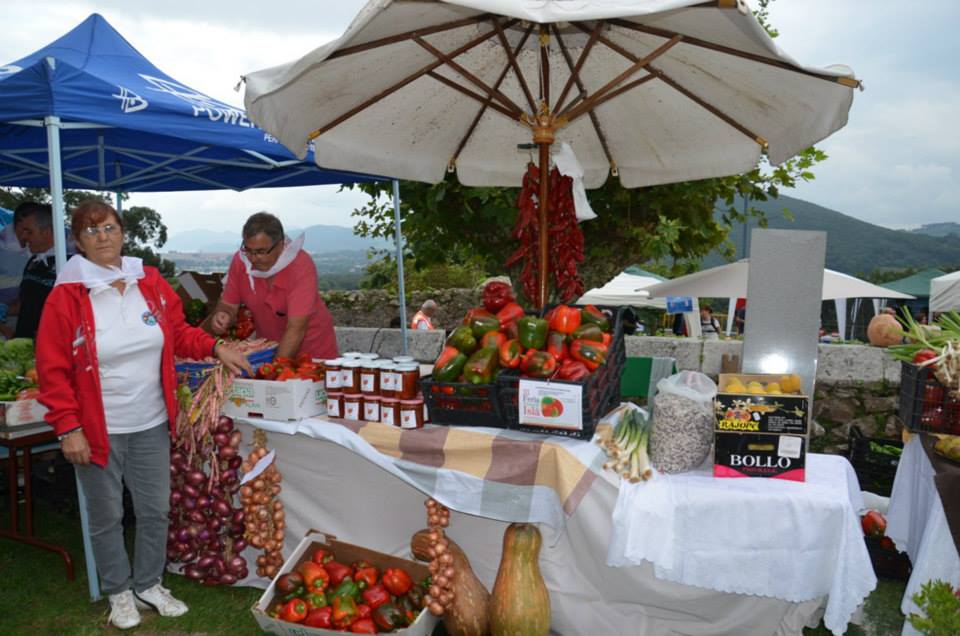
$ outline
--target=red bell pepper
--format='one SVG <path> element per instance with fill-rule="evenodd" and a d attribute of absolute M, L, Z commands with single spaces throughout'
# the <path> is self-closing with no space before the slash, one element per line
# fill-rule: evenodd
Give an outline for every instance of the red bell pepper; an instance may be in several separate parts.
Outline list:
<path fill-rule="evenodd" d="M 486 348 L 493 347 L 498 349 L 507 339 L 506 335 L 498 331 L 486 332 L 482 338 L 480 344 L 480 348 Z"/>
<path fill-rule="evenodd" d="M 499 329 L 501 325 L 496 316 L 484 309 L 470 309 L 466 315 L 463 324 L 470 327 L 475 338 L 481 338 L 486 332 Z"/>
<path fill-rule="evenodd" d="M 919 365 L 934 359 L 938 357 L 938 354 L 934 351 L 930 349 L 923 349 L 918 351 L 914 354 L 913 361 L 914 365 Z"/>
<path fill-rule="evenodd" d="M 394 595 L 399 596 L 407 593 L 413 585 L 412 580 L 409 575 L 405 570 L 398 568 L 388 568 L 383 572 L 382 583 L 387 590 Z"/>
<path fill-rule="evenodd" d="M 370 618 L 372 613 L 372 607 L 364 603 L 357 603 L 357 619 Z"/>
<path fill-rule="evenodd" d="M 579 361 L 568 358 L 562 362 L 557 374 L 556 378 L 560 380 L 573 381 L 578 381 L 586 379 L 591 373 L 584 363 Z"/>
<path fill-rule="evenodd" d="M 332 607 L 328 606 L 323 607 L 311 610 L 303 622 L 304 626 L 324 628 L 330 628 L 332 625 Z"/>
<path fill-rule="evenodd" d="M 406 622 L 405 617 L 399 607 L 392 602 L 388 602 L 378 607 L 373 611 L 372 618 L 379 629 L 385 632 L 393 631 L 402 627 Z"/>
<path fill-rule="evenodd" d="M 571 340 L 584 339 L 598 342 L 602 342 L 604 333 L 599 326 L 593 323 L 587 323 L 581 325 L 571 333 Z"/>
<path fill-rule="evenodd" d="M 455 381 L 461 374 L 468 359 L 467 355 L 457 348 L 453 346 L 445 346 L 438 357 L 434 364 L 433 375 L 434 379 L 441 382 L 448 382 Z"/>
<path fill-rule="evenodd" d="M 256 379 L 272 380 L 276 377 L 278 370 L 275 364 L 270 362 L 262 364 L 257 370 L 256 375 Z"/>
<path fill-rule="evenodd" d="M 509 303 L 514 301 L 514 296 L 512 287 L 507 283 L 499 281 L 492 281 L 483 288 L 481 295 L 482 303 L 485 309 L 491 313 L 495 313 Z"/>
<path fill-rule="evenodd" d="M 326 564 L 328 562 L 333 560 L 333 554 L 328 550 L 322 548 L 318 548 L 313 552 L 311 560 L 315 563 L 322 565 Z"/>
<path fill-rule="evenodd" d="M 366 634 L 376 634 L 377 632 L 376 626 L 374 622 L 371 618 L 361 618 L 350 625 L 350 629 L 351 633 Z"/>
<path fill-rule="evenodd" d="M 529 349 L 521 361 L 520 368 L 522 374 L 536 378 L 548 378 L 553 374 L 557 367 L 557 360 L 553 355 L 545 351 L 541 351 L 534 349 Z"/>
<path fill-rule="evenodd" d="M 602 331 L 610 331 L 610 324 L 607 315 L 593 305 L 586 305 L 581 311 L 581 323 L 591 323 L 596 324 L 600 327 Z"/>
<path fill-rule="evenodd" d="M 280 594 L 284 595 L 288 595 L 303 588 L 304 583 L 302 575 L 297 572 L 290 572 L 280 576 L 277 580 L 275 587 Z"/>
<path fill-rule="evenodd" d="M 607 347 L 600 342 L 596 342 L 589 340 L 579 339 L 573 341 L 570 346 L 570 354 L 572 358 L 581 362 L 592 372 L 606 362 Z"/>
<path fill-rule="evenodd" d="M 516 368 L 520 365 L 523 353 L 521 345 L 517 339 L 511 339 L 502 344 L 499 349 L 499 358 L 500 366 L 506 368 Z"/>
<path fill-rule="evenodd" d="M 565 334 L 571 334 L 581 325 L 581 313 L 579 309 L 563 305 L 559 305 L 552 310 L 552 316 L 550 320 L 550 330 Z"/>
<path fill-rule="evenodd" d="M 297 379 L 297 374 L 292 368 L 288 367 L 284 367 L 276 377 L 274 381 L 285 381 L 290 380 Z"/>
<path fill-rule="evenodd" d="M 525 315 L 525 312 L 521 306 L 515 302 L 511 302 L 506 305 L 496 313 L 496 317 L 500 322 L 501 328 L 508 323 L 512 322 Z"/>
<path fill-rule="evenodd" d="M 603 344 L 609 348 L 610 345 L 612 341 L 612 336 L 613 335 L 608 332 L 604 332 L 602 336 L 602 344 Z"/>
<path fill-rule="evenodd" d="M 558 361 L 562 361 L 569 357 L 568 347 L 566 343 L 566 334 L 558 331 L 551 331 L 548 335 L 547 340 L 546 351 L 555 357 Z"/>
<path fill-rule="evenodd" d="M 308 607 L 304 600 L 300 598 L 294 598 L 284 605 L 280 613 L 279 618 L 284 621 L 298 623 L 303 621 L 306 617 L 308 613 Z"/>
<path fill-rule="evenodd" d="M 304 563 L 299 569 L 306 590 L 313 592 L 323 592 L 327 587 L 330 581 L 330 576 L 324 566 L 316 563 L 312 560 Z"/>
<path fill-rule="evenodd" d="M 886 520 L 882 514 L 875 510 L 869 510 L 861 519 L 862 528 L 865 535 L 879 537 L 884 536 L 886 528 Z"/>
<path fill-rule="evenodd" d="M 362 592 L 362 597 L 365 603 L 374 609 L 391 600 L 391 596 L 382 583 L 377 583 L 371 586 L 370 586 Z"/>
<path fill-rule="evenodd" d="M 348 627 L 353 623 L 357 616 L 357 605 L 354 599 L 350 596 L 340 596 L 333 599 L 332 608 L 332 623 L 334 628 L 344 628 Z"/>
<path fill-rule="evenodd" d="M 350 567 L 338 562 L 332 559 L 323 566 L 329 574 L 329 585 L 336 586 L 347 576 L 351 575 L 352 571 Z"/>
<path fill-rule="evenodd" d="M 365 589 L 374 585 L 377 583 L 378 575 L 377 567 L 369 566 L 356 569 L 354 573 L 354 579 L 360 587 L 360 589 Z"/>
<path fill-rule="evenodd" d="M 500 330 L 507 338 L 509 340 L 518 338 L 519 331 L 516 321 L 511 321 L 501 326 Z"/>

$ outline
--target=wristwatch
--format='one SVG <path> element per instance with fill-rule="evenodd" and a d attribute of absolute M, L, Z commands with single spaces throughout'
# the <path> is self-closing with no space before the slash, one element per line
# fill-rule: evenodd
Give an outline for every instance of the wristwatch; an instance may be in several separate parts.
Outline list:
<path fill-rule="evenodd" d="M 62 441 L 66 438 L 74 433 L 82 430 L 82 427 L 78 427 L 76 428 L 71 430 L 57 436 L 58 441 Z"/>

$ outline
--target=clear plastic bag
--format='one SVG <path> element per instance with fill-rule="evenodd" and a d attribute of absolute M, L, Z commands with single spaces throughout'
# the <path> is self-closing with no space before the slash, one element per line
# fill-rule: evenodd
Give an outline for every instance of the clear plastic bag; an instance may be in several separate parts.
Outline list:
<path fill-rule="evenodd" d="M 671 473 L 684 472 L 702 464 L 709 454 L 713 441 L 715 415 L 713 404 L 717 389 L 716 384 L 707 376 L 699 372 L 684 371 L 659 381 L 655 399 L 649 451 L 651 462 L 660 472 Z"/>

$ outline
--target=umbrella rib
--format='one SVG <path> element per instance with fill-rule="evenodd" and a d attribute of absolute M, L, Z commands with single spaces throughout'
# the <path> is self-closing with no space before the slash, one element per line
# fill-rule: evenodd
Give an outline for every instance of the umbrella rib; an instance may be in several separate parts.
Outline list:
<path fill-rule="evenodd" d="M 479 88 L 484 92 L 492 96 L 499 101 L 508 109 L 513 112 L 516 119 L 519 119 L 522 114 L 522 109 L 498 90 L 492 88 L 461 65 L 454 61 L 455 55 L 447 55 L 432 45 L 421 38 L 416 37 L 414 41 L 447 65 Z M 496 28 L 492 33 L 496 34 Z"/>
<path fill-rule="evenodd" d="M 556 25 L 552 25 L 554 34 L 566 59 L 568 67 L 570 68 L 570 76 L 562 90 L 554 108 L 554 112 L 563 112 L 565 104 L 564 103 L 569 92 L 575 82 L 582 93 L 586 92 L 583 87 L 579 74 L 592 48 L 598 39 L 604 25 L 604 21 L 598 21 L 591 33 L 589 38 L 575 66 L 571 64 L 570 54 L 561 39 L 559 30 Z"/>
<path fill-rule="evenodd" d="M 489 98 L 479 94 L 438 73 L 431 71 L 426 75 L 465 95 L 475 100 L 484 106 L 488 105 L 492 108 L 503 114 L 507 117 L 512 119 L 515 118 L 513 113 L 502 106 L 492 102 L 486 102 Z"/>
<path fill-rule="evenodd" d="M 365 43 L 337 50 L 325 59 L 330 60 L 358 53 L 412 39 L 483 22 L 490 18 L 492 14 L 485 14 L 421 29 L 414 30 Z"/>
<path fill-rule="evenodd" d="M 537 106 L 527 83 L 520 69 L 516 59 L 516 55 L 510 47 L 503 30 L 497 19 L 492 21 L 496 29 L 499 40 L 509 61 L 509 67 L 512 68 L 517 79 L 530 107 L 532 113 L 537 112 Z M 500 77 L 498 81 L 494 86 L 494 90 L 498 90 L 500 85 L 505 77 L 505 74 Z M 525 42 L 526 36 L 523 37 Z"/>
<path fill-rule="evenodd" d="M 452 167 L 456 162 L 487 109 L 493 100 L 492 96 L 487 96 L 484 101 L 480 109 L 458 145 L 457 149 L 449 162 Z M 516 48 L 516 52 L 520 52 L 525 44 L 533 30 L 533 25 L 529 25 L 527 29 Z M 500 85 L 504 80 L 511 67 L 508 63 L 504 68 L 493 87 L 498 89 Z"/>
<path fill-rule="evenodd" d="M 567 65 L 571 73 L 571 79 L 574 79 L 581 94 L 585 95 L 587 91 L 579 75 L 579 68 L 575 71 L 571 56 L 566 46 L 561 37 L 559 29 L 553 24 L 553 31 Z M 589 114 L 594 130 L 598 138 L 607 160 L 611 167 L 615 166 L 607 141 L 601 127 L 597 116 L 594 110 L 590 110 Z M 580 63 L 586 58 L 585 54 L 580 57 Z M 599 23 L 595 32 L 599 35 Z M 563 93 L 558 101 L 558 106 L 563 97 Z"/>
<path fill-rule="evenodd" d="M 541 96 L 544 104 L 549 108 L 550 98 L 550 66 L 547 48 L 549 44 L 549 32 L 546 24 L 539 24 L 540 48 L 539 46 L 540 55 L 541 77 L 540 76 L 541 88 Z"/>
<path fill-rule="evenodd" d="M 795 67 L 786 62 L 770 58 L 692 37 L 687 36 L 683 38 L 685 44 L 707 49 L 734 56 L 827 81 L 838 83 L 847 87 L 856 88 L 860 86 L 860 81 L 850 77 L 828 75 Z M 610 19 L 610 23 L 620 27 L 664 38 L 669 38 L 677 35 L 674 31 L 643 25 L 621 19 Z"/>
<path fill-rule="evenodd" d="M 624 93 L 650 81 L 657 78 L 656 74 L 652 72 L 650 74 L 607 93 L 594 102 L 587 114 L 595 118 L 595 111 L 601 105 Z M 580 112 L 568 116 L 568 123 L 571 123 L 584 114 Z"/>
<path fill-rule="evenodd" d="M 327 124 L 309 134 L 307 139 L 312 140 L 349 119 L 370 106 L 444 64 L 441 59 L 430 64 L 347 111 Z M 466 43 L 454 52 L 454 56 L 461 54 L 488 40 L 497 34 L 494 29 Z M 517 19 L 507 23 L 508 27 L 517 22 Z"/>
<path fill-rule="evenodd" d="M 595 106 L 597 101 L 623 81 L 655 60 L 681 41 L 684 36 L 676 35 L 675 36 L 641 59 L 634 58 L 633 63 L 630 67 L 599 89 L 595 93 L 575 107 L 570 109 L 565 113 L 561 112 L 560 116 L 566 115 L 571 120 L 575 119 Z"/>

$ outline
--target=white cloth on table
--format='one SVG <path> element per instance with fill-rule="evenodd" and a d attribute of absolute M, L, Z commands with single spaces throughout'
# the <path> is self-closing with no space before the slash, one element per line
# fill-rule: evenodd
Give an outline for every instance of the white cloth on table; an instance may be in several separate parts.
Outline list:
<path fill-rule="evenodd" d="M 943 580 L 956 587 L 960 585 L 960 561 L 933 478 L 934 471 L 919 436 L 915 435 L 906 444 L 899 463 L 892 491 L 887 516 L 887 534 L 896 544 L 898 549 L 907 553 L 913 565 L 913 570 L 905 590 L 900 609 L 907 616 L 920 610 L 911 598 L 927 581 L 938 579 Z M 911 636 L 919 634 L 906 619 L 902 631 L 903 636 Z"/>
<path fill-rule="evenodd" d="M 709 460 L 695 471 L 674 475 L 657 474 L 653 480 L 636 484 L 622 483 L 614 513 L 607 563 L 613 566 L 635 565 L 649 560 L 658 578 L 720 591 L 773 597 L 798 602 L 828 596 L 824 622 L 835 634 L 842 634 L 856 609 L 877 585 L 856 512 L 862 505 L 857 479 L 845 457 L 808 454 L 805 483 L 771 479 L 713 479 Z"/>

